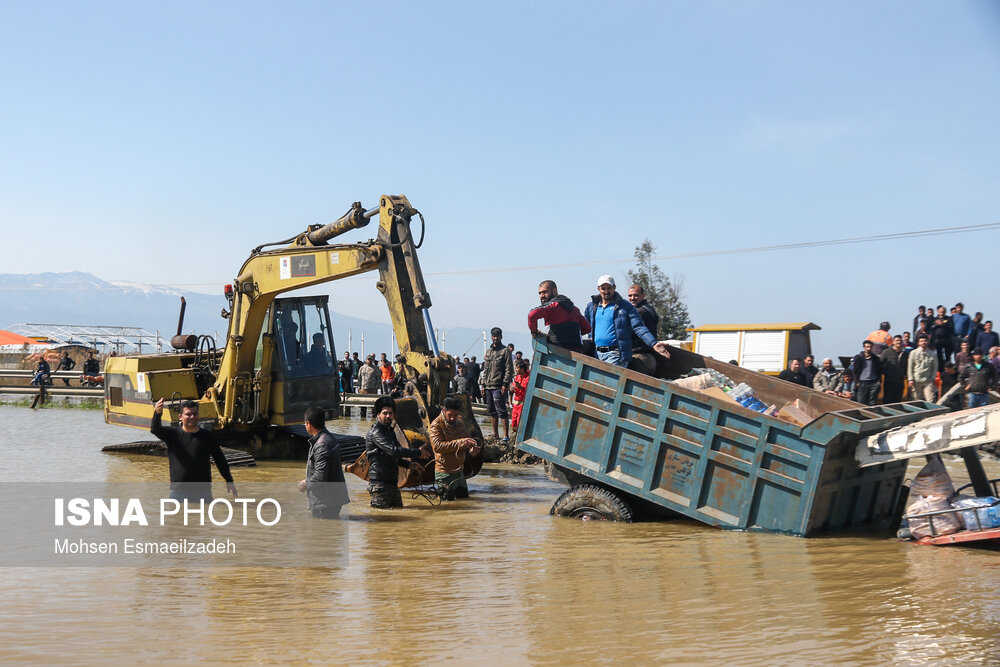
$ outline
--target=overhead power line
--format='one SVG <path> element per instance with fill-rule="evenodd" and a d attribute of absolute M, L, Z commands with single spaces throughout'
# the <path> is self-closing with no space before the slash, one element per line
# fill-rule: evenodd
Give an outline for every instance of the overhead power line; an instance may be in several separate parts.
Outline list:
<path fill-rule="evenodd" d="M 745 254 L 783 250 L 881 242 L 894 240 L 987 231 L 1000 228 L 1000 222 L 968 225 L 844 238 L 729 249 L 703 251 L 655 256 L 651 258 L 657 261 L 726 255 Z M 484 274 L 503 272 L 530 271 L 603 265 L 631 263 L 635 261 L 634 257 L 623 259 L 608 259 L 566 263 L 482 269 L 468 269 L 449 271 L 426 272 L 425 276 L 440 276 Z M 222 283 L 169 283 L 173 287 L 201 287 L 217 285 Z M 346 280 L 358 280 L 371 279 L 371 276 L 359 275 Z"/>
<path fill-rule="evenodd" d="M 878 242 L 899 239 L 966 233 L 1000 228 L 1000 222 L 975 225 L 970 225 L 924 230 L 826 240 L 720 250 L 716 250 L 653 256 L 653 261 L 736 254 L 745 254 L 768 251 Z M 432 276 L 459 275 L 580 267 L 635 262 L 635 257 L 624 259 L 598 260 L 568 263 L 486 269 L 476 269 L 440 272 L 432 272 L 425 274 Z"/>

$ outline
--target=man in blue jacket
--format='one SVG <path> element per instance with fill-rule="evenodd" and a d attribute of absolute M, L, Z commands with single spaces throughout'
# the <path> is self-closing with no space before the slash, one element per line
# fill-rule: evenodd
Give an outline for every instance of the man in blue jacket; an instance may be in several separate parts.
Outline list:
<path fill-rule="evenodd" d="M 648 346 L 666 358 L 670 358 L 666 343 L 658 342 L 653 333 L 649 331 L 635 307 L 617 293 L 614 278 L 609 275 L 603 275 L 598 280 L 598 293 L 586 307 L 585 317 L 591 325 L 593 339 L 598 359 L 623 367 L 627 367 L 632 356 L 632 341 L 633 333 Z"/>
<path fill-rule="evenodd" d="M 958 302 L 953 309 L 952 322 L 955 338 L 954 345 L 954 349 L 958 350 L 962 341 L 968 342 L 970 350 L 975 347 L 975 341 L 968 339 L 972 333 L 972 320 L 969 315 L 964 313 L 964 303 Z"/>

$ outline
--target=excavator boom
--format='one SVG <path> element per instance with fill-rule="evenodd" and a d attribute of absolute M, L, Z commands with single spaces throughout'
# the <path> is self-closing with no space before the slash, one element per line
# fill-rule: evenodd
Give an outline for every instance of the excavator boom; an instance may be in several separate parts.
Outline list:
<path fill-rule="evenodd" d="M 339 416 L 339 396 L 329 316 L 325 297 L 281 297 L 287 293 L 378 270 L 377 289 L 385 299 L 407 378 L 401 426 L 409 439 L 427 440 L 426 428 L 439 412 L 455 369 L 451 356 L 439 353 L 429 316 L 431 301 L 416 254 L 425 234 L 423 217 L 404 196 L 382 195 L 376 208 L 366 209 L 356 201 L 346 214 L 329 224 L 312 226 L 291 238 L 255 247 L 225 292 L 229 301 L 227 338 L 219 351 L 191 336 L 176 336 L 188 348 L 176 353 L 112 358 L 106 370 L 106 422 L 147 429 L 155 401 L 162 397 L 176 405 L 181 398 L 199 401 L 203 420 L 229 439 L 233 446 L 248 449 L 256 455 L 290 455 L 287 447 L 268 447 L 274 429 L 301 430 L 302 412 L 307 404 L 321 404 L 331 417 Z M 377 236 L 363 243 L 330 243 L 350 231 L 368 226 L 377 217 Z M 469 409 L 463 411 L 473 436 L 482 441 L 481 433 Z M 412 227 L 419 218 L 420 238 L 415 240 Z M 240 438 L 251 441 L 249 447 L 241 447 Z"/>

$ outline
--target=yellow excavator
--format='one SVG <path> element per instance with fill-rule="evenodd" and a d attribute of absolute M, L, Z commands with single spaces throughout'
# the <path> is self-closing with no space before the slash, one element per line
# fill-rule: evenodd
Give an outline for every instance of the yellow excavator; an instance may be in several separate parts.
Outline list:
<path fill-rule="evenodd" d="M 105 368 L 105 422 L 148 430 L 156 400 L 167 399 L 165 418 L 177 422 L 181 400 L 198 401 L 202 426 L 213 430 L 225 446 L 247 451 L 257 458 L 304 458 L 308 448 L 302 415 L 307 407 L 317 404 L 326 410 L 328 419 L 340 418 L 340 397 L 335 351 L 326 296 L 296 296 L 277 298 L 279 294 L 378 270 L 377 288 L 386 300 L 406 376 L 403 398 L 397 399 L 397 436 L 417 448 L 429 443 L 428 426 L 440 411 L 454 372 L 454 361 L 449 355 L 439 352 L 429 314 L 431 299 L 426 289 L 416 254 L 425 232 L 423 216 L 402 196 L 382 195 L 378 207 L 367 210 L 357 201 L 340 219 L 324 226 L 314 225 L 294 237 L 254 248 L 231 284 L 224 286 L 230 309 L 222 314 L 230 320 L 224 348 L 217 349 L 213 338 L 183 334 L 183 308 L 171 352 L 108 358 Z M 379 224 L 377 238 L 357 244 L 329 244 L 331 239 L 369 224 L 377 215 Z M 466 396 L 461 416 L 480 446 L 484 440 Z M 357 437 L 340 436 L 345 462 L 363 450 Z M 407 486 L 433 481 L 433 465 L 425 465 L 422 471 L 407 478 Z M 467 477 L 480 472 L 482 454 L 467 461 Z M 413 226 L 419 217 L 420 239 L 414 239 Z M 367 469 L 362 461 L 355 471 L 361 477 Z"/>

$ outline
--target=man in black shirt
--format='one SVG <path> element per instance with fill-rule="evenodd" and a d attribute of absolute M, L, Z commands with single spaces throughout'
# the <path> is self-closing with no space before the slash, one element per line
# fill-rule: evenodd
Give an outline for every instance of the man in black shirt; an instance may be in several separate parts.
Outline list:
<path fill-rule="evenodd" d="M 203 499 L 207 502 L 212 500 L 210 459 L 214 459 L 219 472 L 226 482 L 227 491 L 236 497 L 237 490 L 226 459 L 212 432 L 199 427 L 199 408 L 197 403 L 189 400 L 182 402 L 180 416 L 181 428 L 161 425 L 164 399 L 160 398 L 156 403 L 150 429 L 151 433 L 164 442 L 167 447 L 171 487 L 170 498 L 177 500 L 195 500 Z"/>
<path fill-rule="evenodd" d="M 801 386 L 808 387 L 805 376 L 801 371 L 801 362 L 797 359 L 791 359 L 788 367 L 779 373 L 778 378 L 790 382 L 797 384 Z"/>

